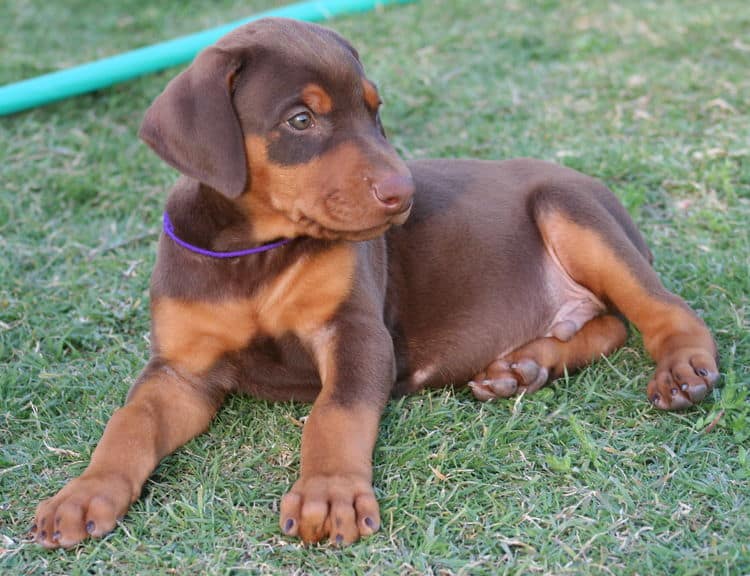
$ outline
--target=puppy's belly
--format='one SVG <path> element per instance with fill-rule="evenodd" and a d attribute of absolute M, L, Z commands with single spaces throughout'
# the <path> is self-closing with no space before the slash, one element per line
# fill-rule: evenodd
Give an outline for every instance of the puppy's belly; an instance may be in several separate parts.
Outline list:
<path fill-rule="evenodd" d="M 408 351 L 401 365 L 408 368 L 400 371 L 395 394 L 411 393 L 426 387 L 439 387 L 452 384 L 463 384 L 493 361 L 538 338 L 549 337 L 568 342 L 589 320 L 605 312 L 606 307 L 592 292 L 572 279 L 552 254 L 546 253 L 541 260 L 541 272 L 537 280 L 519 291 L 511 284 L 493 293 L 494 301 L 488 302 L 483 298 L 467 307 L 466 299 L 457 299 L 442 310 L 433 310 L 433 325 L 431 329 L 411 333 L 411 337 L 404 338 Z"/>
<path fill-rule="evenodd" d="M 545 258 L 543 283 L 522 297 L 534 296 L 536 307 L 526 309 L 528 314 L 519 314 L 519 307 L 504 307 L 502 300 L 487 308 L 484 314 L 479 310 L 436 313 L 434 317 L 451 319 L 436 326 L 433 334 L 421 340 L 410 340 L 411 348 L 407 354 L 412 360 L 405 371 L 401 372 L 396 387 L 396 394 L 412 393 L 426 387 L 438 387 L 454 384 L 463 384 L 493 361 L 538 338 L 554 338 L 567 342 L 590 320 L 603 313 L 607 307 L 589 290 L 574 281 L 563 268 L 550 258 Z"/>
<path fill-rule="evenodd" d="M 556 311 L 551 309 L 552 302 L 545 283 L 541 282 L 522 292 L 510 293 L 506 290 L 502 295 L 492 294 L 494 300 L 453 298 L 453 304 L 432 309 L 430 321 L 412 323 L 401 326 L 401 332 L 393 336 L 399 368 L 395 393 L 399 395 L 415 392 L 425 387 L 440 387 L 453 384 L 463 384 L 500 355 L 506 354 L 528 342 L 544 335 L 552 326 Z"/>

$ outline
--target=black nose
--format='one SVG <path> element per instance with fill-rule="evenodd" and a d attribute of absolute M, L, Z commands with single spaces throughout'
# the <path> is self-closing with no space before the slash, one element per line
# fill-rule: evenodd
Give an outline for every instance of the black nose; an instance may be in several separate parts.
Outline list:
<path fill-rule="evenodd" d="M 372 184 L 372 192 L 376 199 L 382 206 L 388 214 L 397 214 L 402 212 L 409 208 L 414 191 L 414 184 L 410 175 L 393 175 Z"/>

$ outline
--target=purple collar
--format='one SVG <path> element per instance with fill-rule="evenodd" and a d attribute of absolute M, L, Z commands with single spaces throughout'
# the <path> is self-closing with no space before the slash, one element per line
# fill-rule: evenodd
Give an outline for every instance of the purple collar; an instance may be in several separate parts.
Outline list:
<path fill-rule="evenodd" d="M 189 243 L 179 238 L 176 234 L 172 223 L 166 211 L 163 214 L 163 230 L 174 242 L 190 251 L 198 254 L 215 258 L 232 258 L 261 253 L 289 243 L 292 239 L 285 239 L 243 250 L 228 252 L 217 252 L 204 249 Z"/>

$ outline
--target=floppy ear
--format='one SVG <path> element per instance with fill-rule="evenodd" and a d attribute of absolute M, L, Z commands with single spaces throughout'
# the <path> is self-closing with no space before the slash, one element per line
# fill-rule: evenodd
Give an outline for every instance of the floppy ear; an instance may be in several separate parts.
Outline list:
<path fill-rule="evenodd" d="M 236 198 L 246 189 L 248 177 L 243 136 L 239 121 L 232 103 L 232 80 L 242 63 L 238 56 L 215 47 L 210 47 L 198 55 L 190 67 L 171 81 L 148 109 L 138 135 L 166 162 L 184 174 L 204 183 L 231 198 Z"/>

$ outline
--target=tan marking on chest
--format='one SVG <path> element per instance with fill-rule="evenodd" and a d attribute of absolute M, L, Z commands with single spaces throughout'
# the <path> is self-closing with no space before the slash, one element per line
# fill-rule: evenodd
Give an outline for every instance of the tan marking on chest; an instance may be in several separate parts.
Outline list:
<path fill-rule="evenodd" d="M 355 268 L 356 252 L 351 244 L 341 243 L 322 253 L 300 258 L 282 273 L 265 284 L 251 298 L 224 300 L 215 302 L 191 301 L 164 297 L 154 301 L 152 305 L 152 330 L 157 354 L 171 364 L 195 374 L 203 373 L 225 354 L 242 350 L 259 334 L 277 337 L 292 333 L 305 340 L 329 321 L 350 293 Z"/>

